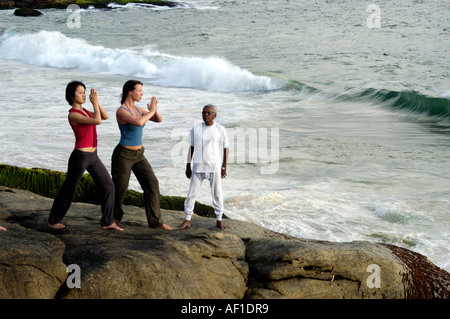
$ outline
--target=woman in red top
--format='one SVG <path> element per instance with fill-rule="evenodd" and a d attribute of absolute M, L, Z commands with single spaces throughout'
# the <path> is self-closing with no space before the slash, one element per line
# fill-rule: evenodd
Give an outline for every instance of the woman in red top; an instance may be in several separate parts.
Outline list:
<path fill-rule="evenodd" d="M 115 194 L 114 185 L 110 176 L 97 154 L 97 140 L 96 125 L 101 124 L 102 120 L 108 119 L 108 114 L 99 103 L 97 93 L 93 88 L 89 97 L 95 112 L 91 112 L 82 107 L 86 100 L 85 86 L 82 82 L 74 81 L 67 85 L 66 90 L 66 100 L 72 107 L 69 111 L 68 120 L 74 132 L 76 141 L 74 149 L 69 159 L 67 173 L 65 181 L 54 201 L 48 221 L 49 227 L 56 229 L 61 229 L 66 226 L 62 224 L 62 220 L 66 214 L 70 206 L 81 178 L 85 171 L 87 170 L 93 178 L 98 189 L 102 212 L 101 225 L 102 229 L 109 229 L 124 230 L 117 226 L 113 219 L 114 199 Z"/>

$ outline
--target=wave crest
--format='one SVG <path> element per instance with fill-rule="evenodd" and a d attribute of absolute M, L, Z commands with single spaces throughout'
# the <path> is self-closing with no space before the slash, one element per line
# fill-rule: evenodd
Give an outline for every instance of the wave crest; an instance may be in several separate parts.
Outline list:
<path fill-rule="evenodd" d="M 71 68 L 99 74 L 117 74 L 150 79 L 156 85 L 175 87 L 186 87 L 205 90 L 232 92 L 249 91 L 262 92 L 282 89 L 285 81 L 280 80 L 266 76 L 259 76 L 237 66 L 222 58 L 214 57 L 183 57 L 164 54 L 154 50 L 151 46 L 131 49 L 116 49 L 90 44 L 84 40 L 75 38 L 70 38 L 59 32 L 53 31 L 41 31 L 37 33 L 25 34 L 18 34 L 14 32 L 5 32 L 0 48 L 0 58 L 18 60 L 28 64 L 58 68 Z"/>
<path fill-rule="evenodd" d="M 368 89 L 359 94 L 360 96 L 367 97 L 383 102 L 387 102 L 390 107 L 416 113 L 422 113 L 431 116 L 450 118 L 450 99 L 443 97 L 431 97 L 415 91 L 402 91 L 398 92 L 396 91 L 382 90 Z"/>
<path fill-rule="evenodd" d="M 444 119 L 450 119 L 450 99 L 445 96 L 439 97 L 432 97 L 412 90 L 404 91 L 399 91 L 384 89 L 367 88 L 361 91 L 348 95 L 341 95 L 337 98 L 341 100 L 350 101 L 359 101 L 377 103 L 389 108 L 406 112 Z"/>

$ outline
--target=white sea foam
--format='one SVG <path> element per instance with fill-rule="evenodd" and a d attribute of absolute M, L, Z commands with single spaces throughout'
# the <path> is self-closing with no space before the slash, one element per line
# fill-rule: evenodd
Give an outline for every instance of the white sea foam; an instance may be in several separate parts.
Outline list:
<path fill-rule="evenodd" d="M 231 63 L 223 58 L 215 57 L 183 57 L 170 55 L 158 52 L 152 46 L 130 49 L 116 49 L 90 44 L 83 39 L 70 38 L 57 31 L 41 31 L 37 33 L 18 34 L 10 32 L 5 33 L 3 42 L 0 47 L 0 58 L 18 60 L 28 64 L 40 66 L 67 69 L 74 69 L 99 74 L 115 74 L 146 78 L 152 80 L 153 84 L 171 87 L 186 87 L 207 90 L 229 92 L 254 91 L 270 91 L 282 88 L 283 83 L 272 78 L 256 75 Z"/>
<path fill-rule="evenodd" d="M 176 3 L 176 5 L 171 7 L 167 6 L 156 5 L 143 3 L 137 3 L 118 4 L 113 2 L 107 5 L 108 7 L 113 9 L 130 8 L 141 8 L 153 10 L 157 11 L 166 10 L 170 10 L 182 8 L 185 9 L 208 10 L 215 10 L 220 7 L 216 5 L 212 5 L 210 1 L 198 1 L 200 0 L 191 1 L 187 0 L 182 2 L 180 1 Z"/>

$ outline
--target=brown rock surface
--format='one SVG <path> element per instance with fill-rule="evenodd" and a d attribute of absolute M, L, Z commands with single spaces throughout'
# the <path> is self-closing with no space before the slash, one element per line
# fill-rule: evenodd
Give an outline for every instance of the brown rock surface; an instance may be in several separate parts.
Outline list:
<path fill-rule="evenodd" d="M 100 225 L 100 207 L 91 204 L 73 203 L 64 220 L 67 227 L 62 230 L 52 230 L 47 225 L 47 219 L 53 200 L 25 191 L 0 187 L 0 224 L 9 230 L 0 232 L 0 298 L 100 298 L 104 299 L 117 298 L 213 298 L 217 299 L 264 298 L 315 298 L 319 299 L 366 298 L 449 298 L 450 274 L 428 261 L 426 257 L 408 250 L 390 245 L 365 242 L 337 243 L 298 239 L 273 232 L 252 224 L 227 218 L 226 223 L 230 228 L 223 230 L 216 228 L 214 219 L 195 216 L 190 229 L 176 229 L 185 216 L 182 212 L 163 210 L 164 221 L 175 229 L 171 231 L 148 228 L 143 209 L 128 205 L 122 224 L 124 232 L 101 230 Z M 67 265 L 79 265 L 81 288 L 69 288 L 66 283 Z"/>

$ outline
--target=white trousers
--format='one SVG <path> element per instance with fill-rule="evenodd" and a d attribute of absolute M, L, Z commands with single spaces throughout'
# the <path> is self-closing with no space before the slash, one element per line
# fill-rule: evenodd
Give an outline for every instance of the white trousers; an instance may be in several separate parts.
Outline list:
<path fill-rule="evenodd" d="M 212 198 L 213 206 L 215 210 L 216 220 L 221 222 L 224 208 L 223 205 L 223 198 L 221 186 L 221 172 L 215 173 L 192 173 L 189 191 L 184 204 L 185 220 L 191 220 L 193 213 L 196 198 L 201 188 L 202 181 L 206 179 L 210 181 L 211 192 Z"/>

